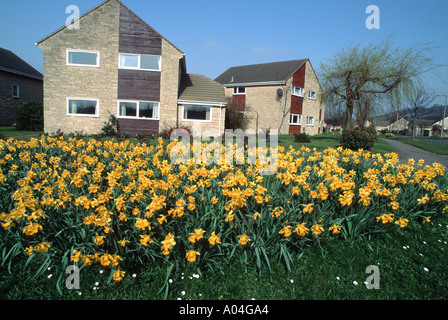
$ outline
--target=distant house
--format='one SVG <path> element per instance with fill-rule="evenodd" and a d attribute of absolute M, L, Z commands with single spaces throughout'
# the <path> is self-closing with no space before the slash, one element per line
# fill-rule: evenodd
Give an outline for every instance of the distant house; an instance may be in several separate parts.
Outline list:
<path fill-rule="evenodd" d="M 242 106 L 241 112 L 252 112 L 249 128 L 257 131 L 261 129 L 279 129 L 279 134 L 289 134 L 305 132 L 309 134 L 319 134 L 324 126 L 324 104 L 321 100 L 321 87 L 309 59 L 296 60 L 252 65 L 231 67 L 215 79 L 225 87 L 226 96 L 238 101 Z"/>
<path fill-rule="evenodd" d="M 443 122 L 444 133 L 442 134 L 445 136 L 447 135 L 448 127 L 448 117 L 447 117 L 442 121 L 442 119 L 434 123 L 433 123 L 432 127 L 437 129 L 439 132 L 440 135 L 440 129 L 442 126 L 442 122 Z"/>
<path fill-rule="evenodd" d="M 376 131 L 387 130 L 388 130 L 389 122 L 387 121 L 375 119 L 371 122 L 375 127 Z M 370 121 L 368 121 L 369 123 L 370 125 Z"/>
<path fill-rule="evenodd" d="M 409 121 L 404 118 L 401 118 L 393 122 L 388 125 L 388 130 L 391 132 L 397 132 L 404 131 L 408 130 L 409 125 Z"/>
<path fill-rule="evenodd" d="M 432 135 L 432 131 L 433 125 L 435 121 L 430 119 L 417 119 L 416 122 L 416 136 L 428 136 L 428 137 Z M 412 134 L 412 125 L 410 128 Z"/>
<path fill-rule="evenodd" d="M 16 122 L 16 110 L 19 105 L 29 102 L 43 102 L 43 78 L 42 74 L 14 53 L 1 47 L 0 49 L 0 126 L 10 126 Z"/>
<path fill-rule="evenodd" d="M 204 128 L 215 128 L 222 133 L 224 129 L 226 100 L 223 86 L 203 76 L 187 74 L 185 54 L 118 0 L 106 0 L 79 18 L 79 29 L 63 26 L 37 43 L 43 51 L 44 59 L 44 112 L 45 132 L 51 134 L 60 130 L 65 133 L 80 132 L 91 134 L 100 132 L 110 115 L 115 115 L 118 119 L 119 133 L 131 135 L 150 135 L 158 133 L 161 129 L 183 125 L 190 126 L 200 121 Z"/>

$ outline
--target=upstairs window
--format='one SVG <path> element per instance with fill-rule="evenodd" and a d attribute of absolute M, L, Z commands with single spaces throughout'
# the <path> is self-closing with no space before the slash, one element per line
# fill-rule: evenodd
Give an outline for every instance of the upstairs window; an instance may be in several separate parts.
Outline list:
<path fill-rule="evenodd" d="M 95 67 L 99 67 L 100 55 L 100 53 L 96 51 L 92 51 L 78 50 L 67 49 L 67 65 L 70 66 L 74 66 Z"/>
<path fill-rule="evenodd" d="M 236 95 L 242 95 L 246 94 L 246 88 L 244 87 L 234 87 L 233 94 Z"/>
<path fill-rule="evenodd" d="M 19 90 L 19 85 L 14 85 L 16 84 L 12 85 L 12 98 L 18 98 L 20 97 Z"/>
<path fill-rule="evenodd" d="M 148 55 L 128 54 L 119 54 L 119 68 L 124 69 L 142 70 L 153 71 L 161 71 L 161 56 Z"/>
<path fill-rule="evenodd" d="M 290 114 L 290 125 L 301 125 L 301 118 L 302 116 L 298 114 Z"/>
<path fill-rule="evenodd" d="M 299 96 L 299 97 L 303 97 L 304 95 L 304 89 L 300 87 L 294 86 L 292 88 L 292 95 Z"/>
<path fill-rule="evenodd" d="M 315 91 L 311 91 L 310 89 L 309 93 L 309 97 L 308 95 L 309 99 L 315 100 L 316 98 L 316 93 Z"/>

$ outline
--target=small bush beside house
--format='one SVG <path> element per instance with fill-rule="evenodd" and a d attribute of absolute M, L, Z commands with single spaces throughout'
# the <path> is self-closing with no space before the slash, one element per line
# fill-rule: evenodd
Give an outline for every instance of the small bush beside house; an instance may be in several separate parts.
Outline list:
<path fill-rule="evenodd" d="M 41 131 L 43 131 L 44 127 L 44 116 L 43 112 L 44 108 L 43 103 L 26 103 L 17 107 L 16 118 L 16 129 L 18 130 Z"/>

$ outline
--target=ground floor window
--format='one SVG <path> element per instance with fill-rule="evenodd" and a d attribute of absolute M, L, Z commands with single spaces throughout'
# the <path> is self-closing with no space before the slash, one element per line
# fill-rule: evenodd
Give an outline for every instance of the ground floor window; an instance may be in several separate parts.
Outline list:
<path fill-rule="evenodd" d="M 212 120 L 211 115 L 211 106 L 195 105 L 183 105 L 183 119 L 181 120 L 190 121 L 204 121 L 209 122 Z"/>
<path fill-rule="evenodd" d="M 298 114 L 291 114 L 290 117 L 290 124 L 293 125 L 301 125 L 301 118 L 302 116 Z"/>
<path fill-rule="evenodd" d="M 159 114 L 160 102 L 130 101 L 118 101 L 118 113 L 119 117 L 124 118 L 129 118 L 150 119 L 159 119 Z"/>
<path fill-rule="evenodd" d="M 75 98 L 68 98 L 67 101 L 67 115 L 84 116 L 98 116 L 99 112 L 99 100 L 97 99 Z"/>

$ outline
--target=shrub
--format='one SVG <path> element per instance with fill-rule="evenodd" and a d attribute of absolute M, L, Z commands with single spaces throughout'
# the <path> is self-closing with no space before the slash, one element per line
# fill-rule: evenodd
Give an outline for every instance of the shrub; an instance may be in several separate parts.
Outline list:
<path fill-rule="evenodd" d="M 103 135 L 107 136 L 108 137 L 113 137 L 117 135 L 118 129 L 118 121 L 115 115 L 111 114 L 110 113 L 108 122 L 105 122 L 103 127 L 102 130 Z"/>
<path fill-rule="evenodd" d="M 295 142 L 300 142 L 309 143 L 310 141 L 310 140 L 309 136 L 305 133 L 296 134 L 298 133 L 294 134 L 295 138 Z"/>
<path fill-rule="evenodd" d="M 339 139 L 339 141 L 343 148 L 354 150 L 362 149 L 367 150 L 372 150 L 373 147 L 377 140 L 377 134 L 374 127 L 368 127 L 358 126 L 351 129 L 344 129 L 342 134 Z"/>
<path fill-rule="evenodd" d="M 164 139 L 170 139 L 172 132 L 177 129 L 183 129 L 187 131 L 191 138 L 191 129 L 187 126 L 176 126 L 172 127 L 166 128 L 160 131 L 159 136 L 163 138 Z"/>
<path fill-rule="evenodd" d="M 16 129 L 17 130 L 43 131 L 44 126 L 43 103 L 25 103 L 17 108 L 16 118 L 17 116 Z"/>

